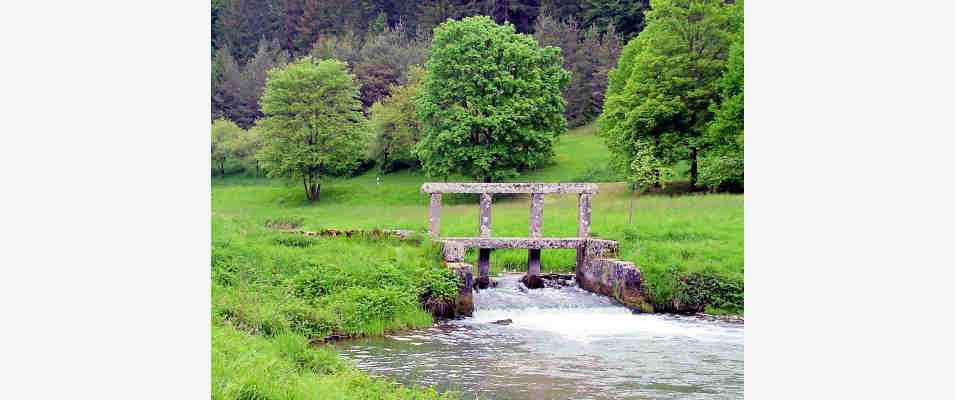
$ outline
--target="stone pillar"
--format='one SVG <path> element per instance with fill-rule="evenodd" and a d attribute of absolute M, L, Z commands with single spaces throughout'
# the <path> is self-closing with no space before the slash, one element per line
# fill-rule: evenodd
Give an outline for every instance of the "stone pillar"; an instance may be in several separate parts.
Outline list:
<path fill-rule="evenodd" d="M 534 192 L 531 196 L 530 221 L 530 237 L 541 237 L 541 233 L 543 206 L 543 194 Z M 541 267 L 541 249 L 528 249 L 528 275 L 539 275 Z"/>
<path fill-rule="evenodd" d="M 480 199 L 479 226 L 479 231 L 480 237 L 486 238 L 491 236 L 491 217 L 492 193 L 482 193 Z M 491 249 L 479 249 L 478 260 L 479 277 L 477 281 L 477 288 L 484 289 L 490 286 L 489 269 L 489 262 Z"/>
<path fill-rule="evenodd" d="M 430 193 L 429 220 L 429 233 L 432 238 L 438 238 L 440 234 L 440 219 L 441 197 L 441 193 Z"/>
<path fill-rule="evenodd" d="M 530 237 L 541 237 L 542 218 L 543 210 L 543 194 L 537 193 L 531 194 L 530 223 Z"/>
<path fill-rule="evenodd" d="M 479 228 L 480 236 L 483 237 L 491 237 L 491 213 L 492 197 L 491 193 L 482 193 L 480 200 Z"/>
<path fill-rule="evenodd" d="M 528 275 L 540 275 L 541 271 L 541 249 L 528 249 Z"/>
<path fill-rule="evenodd" d="M 587 193 L 582 193 L 579 195 L 578 208 L 578 237 L 589 237 L 590 233 L 591 217 L 591 194 Z"/>
<path fill-rule="evenodd" d="M 492 285 L 489 276 L 489 261 L 491 249 L 479 249 L 478 260 L 479 277 L 476 282 L 476 286 L 481 289 L 484 289 Z"/>

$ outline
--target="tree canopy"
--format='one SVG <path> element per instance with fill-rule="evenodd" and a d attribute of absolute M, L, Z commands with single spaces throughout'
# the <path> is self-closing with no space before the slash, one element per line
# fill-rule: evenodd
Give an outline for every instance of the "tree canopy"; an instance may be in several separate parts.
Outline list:
<path fill-rule="evenodd" d="M 605 139 L 617 165 L 635 177 L 633 167 L 639 152 L 641 161 L 671 166 L 681 161 L 689 162 L 691 181 L 695 186 L 698 179 L 698 162 L 700 153 L 706 149 L 706 143 L 701 138 L 712 118 L 711 104 L 719 100 L 719 81 L 724 72 L 727 55 L 735 26 L 730 16 L 734 6 L 717 0 L 657 0 L 647 13 L 645 29 L 625 47 L 617 67 L 610 75 L 609 86 L 600 120 L 601 132 Z M 647 185 L 661 182 L 647 182 L 635 179 L 636 183 Z M 667 174 L 637 174 L 641 176 L 666 176 Z M 648 162 L 649 154 L 658 160 Z"/>
<path fill-rule="evenodd" d="M 417 165 L 418 161 L 413 152 L 421 137 L 421 129 L 413 99 L 417 92 L 418 85 L 423 78 L 424 70 L 414 66 L 409 72 L 406 85 L 394 86 L 390 89 L 391 95 L 375 103 L 370 109 L 370 122 L 375 135 L 375 139 L 371 151 L 371 156 L 377 163 L 381 172 L 388 172 L 403 167 L 412 167 Z"/>
<path fill-rule="evenodd" d="M 541 48 L 533 37 L 517 33 L 511 24 L 498 25 L 490 17 L 481 16 L 448 21 L 435 28 L 430 59 L 427 64 L 427 73 L 415 99 L 424 134 L 416 150 L 426 172 L 432 176 L 447 176 L 453 173 L 460 173 L 485 182 L 497 181 L 517 174 L 519 170 L 536 167 L 550 161 L 553 156 L 553 146 L 559 135 L 566 131 L 565 106 L 561 91 L 570 79 L 570 74 L 563 68 L 559 48 L 550 46 Z"/>
<path fill-rule="evenodd" d="M 742 22 L 739 22 L 740 29 L 735 35 L 735 40 L 730 48 L 726 72 L 719 81 L 720 101 L 711 106 L 714 117 L 708 126 L 704 136 L 707 152 L 701 161 L 700 179 L 702 184 L 712 189 L 742 190 L 744 180 L 744 165 L 743 158 L 744 136 L 744 54 Z M 742 8 L 736 10 L 741 21 Z"/>
<path fill-rule="evenodd" d="M 258 156 L 270 177 L 285 177 L 302 182 L 309 200 L 318 200 L 320 192 L 320 181 L 323 176 L 341 176 L 353 173 L 359 165 L 363 154 L 369 142 L 368 124 L 362 113 L 358 87 L 342 62 L 335 60 L 318 61 L 310 57 L 304 57 L 283 68 L 277 68 L 269 71 L 264 94 L 260 103 L 265 117 L 260 124 L 263 130 L 264 147 Z"/>
<path fill-rule="evenodd" d="M 236 139 L 242 136 L 244 130 L 232 121 L 221 117 L 213 122 L 211 128 L 211 156 L 212 166 L 218 171 L 221 176 L 225 176 L 225 165 L 227 161 L 234 158 L 232 147 Z"/>

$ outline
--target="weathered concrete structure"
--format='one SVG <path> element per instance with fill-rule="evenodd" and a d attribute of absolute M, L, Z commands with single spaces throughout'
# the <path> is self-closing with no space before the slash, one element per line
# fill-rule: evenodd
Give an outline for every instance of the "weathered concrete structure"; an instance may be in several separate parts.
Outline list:
<path fill-rule="evenodd" d="M 617 256 L 618 245 L 616 241 L 590 238 L 591 215 L 592 211 L 591 197 L 599 191 L 597 185 L 586 183 L 424 183 L 422 191 L 431 195 L 429 211 L 429 232 L 432 239 L 442 242 L 444 263 L 458 271 L 459 276 L 471 276 L 469 264 L 463 263 L 466 248 L 478 249 L 478 278 L 474 280 L 474 287 L 482 289 L 492 285 L 489 276 L 489 265 L 490 253 L 493 249 L 520 248 L 528 249 L 528 272 L 522 280 L 529 288 L 542 288 L 540 253 L 542 249 L 572 248 L 577 250 L 575 274 L 579 286 L 589 291 L 613 297 L 630 308 L 642 311 L 651 311 L 643 292 L 642 275 L 634 263 L 611 258 Z M 442 193 L 469 193 L 480 194 L 480 204 L 478 237 L 440 237 L 440 210 Z M 526 193 L 531 195 L 529 223 L 529 237 L 493 237 L 491 227 L 492 195 L 500 193 Z M 540 236 L 543 217 L 543 194 L 578 193 L 578 211 L 577 236 L 557 238 Z M 468 273 L 462 272 L 465 265 Z"/>

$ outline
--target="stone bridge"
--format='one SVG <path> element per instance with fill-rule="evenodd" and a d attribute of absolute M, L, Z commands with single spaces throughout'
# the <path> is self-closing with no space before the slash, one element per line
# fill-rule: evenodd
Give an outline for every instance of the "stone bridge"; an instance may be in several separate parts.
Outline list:
<path fill-rule="evenodd" d="M 592 198 L 598 191 L 598 185 L 589 183 L 425 183 L 420 190 L 430 195 L 429 218 L 429 233 L 432 239 L 441 242 L 444 262 L 462 278 L 464 285 L 460 288 L 458 314 L 470 315 L 473 308 L 471 294 L 472 289 L 483 289 L 493 285 L 489 276 L 490 252 L 495 249 L 528 249 L 527 273 L 521 281 L 530 288 L 539 288 L 543 286 L 540 276 L 541 266 L 541 249 L 576 249 L 575 277 L 578 285 L 585 290 L 612 297 L 628 307 L 640 311 L 651 311 L 643 293 L 641 272 L 634 263 L 616 259 L 619 244 L 615 241 L 590 237 Z M 441 196 L 445 193 L 463 193 L 480 194 L 480 209 L 478 221 L 478 237 L 440 237 Z M 492 202 L 494 194 L 529 194 L 531 199 L 529 213 L 529 235 L 525 237 L 496 237 L 492 235 Z M 542 237 L 541 232 L 545 194 L 576 194 L 578 199 L 577 237 Z M 473 279 L 472 266 L 464 262 L 466 248 L 478 249 L 478 279 Z"/>

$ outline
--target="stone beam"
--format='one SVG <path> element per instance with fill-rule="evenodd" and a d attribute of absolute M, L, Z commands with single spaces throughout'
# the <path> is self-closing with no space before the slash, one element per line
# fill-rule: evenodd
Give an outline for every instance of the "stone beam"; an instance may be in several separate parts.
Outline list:
<path fill-rule="evenodd" d="M 533 193 L 550 194 L 573 193 L 579 194 L 583 193 L 590 194 L 594 194 L 598 192 L 598 185 L 591 183 L 424 183 L 421 188 L 421 191 L 427 193 L 472 193 L 476 194 L 487 193 Z"/>
<path fill-rule="evenodd" d="M 570 237 L 554 238 L 500 237 L 483 238 L 477 237 L 443 237 L 443 241 L 468 248 L 489 249 L 514 248 L 533 249 L 576 249 L 581 243 L 586 242 L 587 238 Z"/>

